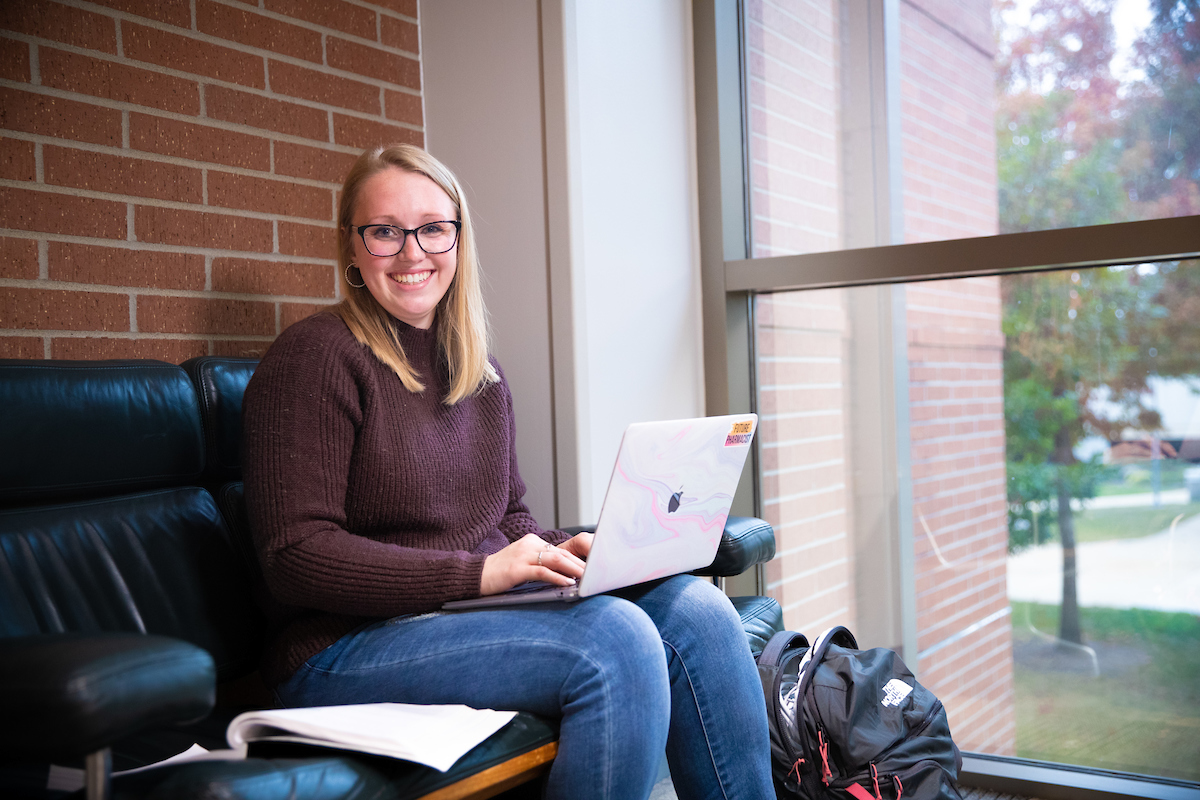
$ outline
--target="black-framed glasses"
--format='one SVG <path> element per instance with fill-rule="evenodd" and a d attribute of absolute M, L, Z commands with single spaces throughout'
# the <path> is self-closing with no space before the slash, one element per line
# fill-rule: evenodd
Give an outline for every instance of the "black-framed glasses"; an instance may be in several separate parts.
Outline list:
<path fill-rule="evenodd" d="M 378 224 L 359 226 L 351 226 L 351 230 L 355 231 L 360 235 L 367 250 L 372 255 L 378 257 L 387 257 L 399 254 L 402 250 L 409 234 L 414 235 L 419 246 L 426 254 L 433 255 L 444 253 L 455 247 L 461 226 L 461 222 L 454 220 L 427 222 L 416 229 L 405 229 L 394 225 Z"/>

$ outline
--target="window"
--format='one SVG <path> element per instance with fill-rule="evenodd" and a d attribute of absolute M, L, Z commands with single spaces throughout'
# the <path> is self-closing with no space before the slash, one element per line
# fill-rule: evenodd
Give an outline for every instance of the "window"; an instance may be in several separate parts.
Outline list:
<path fill-rule="evenodd" d="M 1187 501 L 1188 440 L 1200 369 L 1186 343 L 1200 338 L 1196 299 L 1200 230 L 1186 146 L 1154 190 L 1130 160 L 1156 135 L 1147 122 L 1142 146 L 1127 132 L 1119 155 L 1090 139 L 1109 159 L 1091 171 L 1122 190 L 1098 205 L 1116 214 L 1044 214 L 1038 224 L 1008 224 L 1038 204 L 1006 201 L 1006 190 L 1063 203 L 1085 195 L 1081 123 L 1040 119 L 1037 137 L 1060 169 L 1026 169 L 1020 184 L 1005 170 L 1036 120 L 1013 113 L 1044 102 L 1027 93 L 1019 104 L 1002 69 L 999 95 L 993 20 L 1021 10 L 1014 4 L 907 2 L 750 0 L 694 4 L 707 349 L 710 410 L 754 408 L 761 415 L 755 509 L 776 527 L 779 554 L 759 579 L 784 606 L 787 627 L 813 633 L 832 623 L 848 623 L 864 644 L 894 647 L 946 704 L 963 750 L 1200 781 L 1196 704 L 1200 602 L 1093 595 L 1095 553 L 1127 540 L 1161 564 L 1142 594 L 1186 595 L 1200 580 L 1200 563 L 1181 561 L 1193 508 Z M 1081 23 L 1072 2 L 1039 5 L 1060 15 L 1042 36 L 1083 36 L 1109 19 Z M 1062 540 L 1076 536 L 1075 612 L 1064 602 Z M 1077 74 L 1051 83 L 1060 104 L 1083 92 Z M 1144 713 L 1125 706 L 1132 664 L 1141 664 L 1137 693 Z M 1075 360 L 1052 375 L 1053 353 L 1069 350 Z M 1179 104 L 1144 101 L 1166 120 Z M 1021 143 L 997 138 L 1016 119 Z"/>

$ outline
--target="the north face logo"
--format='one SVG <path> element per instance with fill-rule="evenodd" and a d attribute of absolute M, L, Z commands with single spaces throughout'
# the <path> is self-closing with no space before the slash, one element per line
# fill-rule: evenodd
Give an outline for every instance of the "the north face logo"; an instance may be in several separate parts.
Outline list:
<path fill-rule="evenodd" d="M 884 707 L 897 707 L 912 692 L 913 688 L 899 679 L 892 678 L 884 687 L 884 698 L 881 703 Z"/>

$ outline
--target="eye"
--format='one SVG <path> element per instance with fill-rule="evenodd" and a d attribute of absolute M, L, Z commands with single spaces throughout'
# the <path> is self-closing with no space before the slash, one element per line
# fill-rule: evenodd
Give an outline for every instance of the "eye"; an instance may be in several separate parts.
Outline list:
<path fill-rule="evenodd" d="M 368 227 L 367 233 L 370 237 L 381 240 L 385 240 L 399 238 L 402 236 L 400 229 L 390 226 L 384 225 L 377 225 Z"/>
<path fill-rule="evenodd" d="M 433 237 L 444 236 L 449 234 L 453 230 L 453 226 L 447 222 L 435 222 L 422 226 L 421 233 L 424 236 Z"/>

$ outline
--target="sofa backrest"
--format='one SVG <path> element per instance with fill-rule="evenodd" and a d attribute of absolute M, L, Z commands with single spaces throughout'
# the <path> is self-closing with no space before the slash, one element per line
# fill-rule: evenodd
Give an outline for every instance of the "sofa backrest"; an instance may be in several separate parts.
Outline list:
<path fill-rule="evenodd" d="M 204 647 L 213 655 L 222 681 L 249 671 L 256 665 L 261 641 L 261 618 L 250 597 L 253 569 L 209 491 L 199 485 L 205 473 L 205 436 L 200 398 L 185 369 L 155 361 L 87 362 L 0 360 L 0 408 L 7 420 L 0 427 L 0 504 L 0 633 L 3 637 L 62 632 L 125 631 L 174 636 Z"/>
<path fill-rule="evenodd" d="M 204 469 L 204 437 L 197 394 L 186 372 L 176 365 L 155 361 L 72 361 L 0 360 L 0 455 L 0 507 L 41 502 L 101 496 L 167 486 L 196 484 Z"/>

